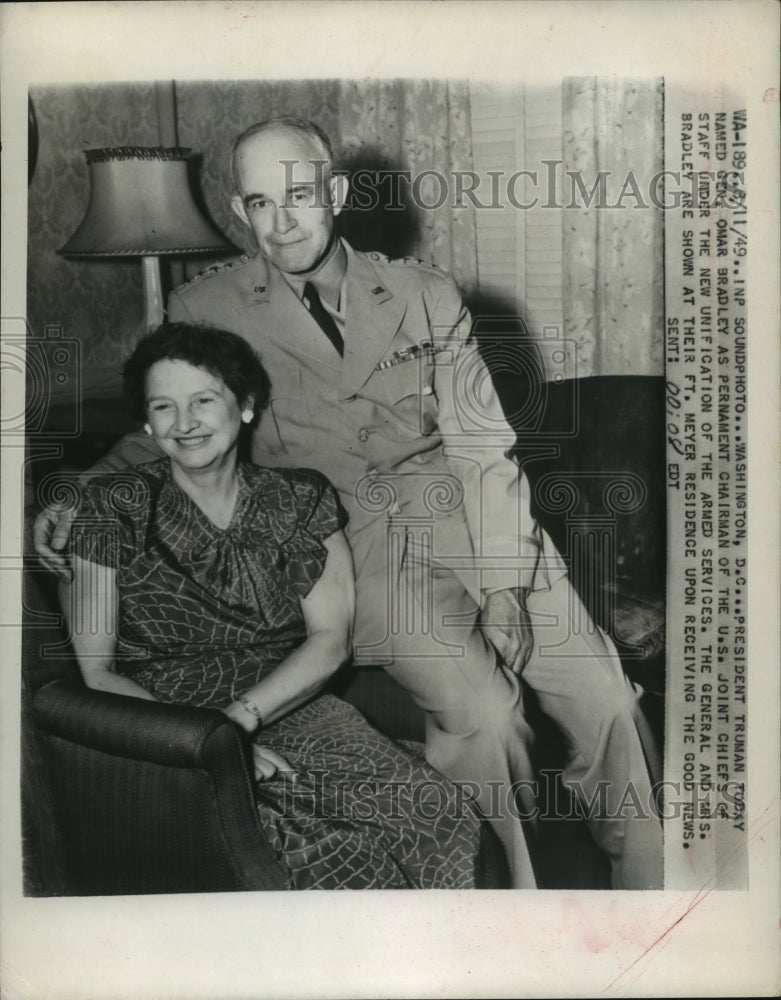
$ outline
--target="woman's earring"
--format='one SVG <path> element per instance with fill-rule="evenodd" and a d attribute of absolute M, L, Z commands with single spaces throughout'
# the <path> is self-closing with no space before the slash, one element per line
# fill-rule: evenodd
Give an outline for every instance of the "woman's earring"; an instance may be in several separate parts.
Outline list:
<path fill-rule="evenodd" d="M 249 423 L 253 420 L 254 416 L 254 411 L 250 408 L 246 408 L 242 413 L 241 418 L 244 423 Z"/>
<path fill-rule="evenodd" d="M 151 436 L 152 436 L 153 432 L 151 427 L 149 423 L 145 423 L 144 425 L 144 429 L 147 434 Z"/>

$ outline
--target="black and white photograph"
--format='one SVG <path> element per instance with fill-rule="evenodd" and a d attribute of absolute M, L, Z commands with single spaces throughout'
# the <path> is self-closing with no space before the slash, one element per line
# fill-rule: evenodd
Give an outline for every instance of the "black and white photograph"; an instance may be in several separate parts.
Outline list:
<path fill-rule="evenodd" d="M 3 6 L 4 149 L 14 156 L 4 174 L 2 605 L 5 719 L 3 897 L 4 988 L 10 998 L 639 995 L 773 995 L 778 987 L 777 913 L 778 797 L 777 516 L 774 444 L 778 367 L 778 76 L 767 40 L 779 18 L 775 5 L 751 2 L 736 34 L 736 3 L 709 0 L 672 9 L 666 3 L 67 4 L 51 67 L 22 65 L 36 28 L 56 39 L 55 4 Z M 382 35 L 415 43 L 415 54 L 388 56 Z M 574 28 L 589 33 L 599 57 L 584 58 Z M 609 40 L 638 52 L 610 55 Z M 627 27 L 647 27 L 647 48 Z"/>

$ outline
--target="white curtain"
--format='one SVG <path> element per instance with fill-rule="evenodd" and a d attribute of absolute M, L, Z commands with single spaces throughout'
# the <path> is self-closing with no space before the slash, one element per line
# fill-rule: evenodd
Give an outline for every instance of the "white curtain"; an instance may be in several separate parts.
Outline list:
<path fill-rule="evenodd" d="M 575 200 L 582 206 L 563 210 L 563 263 L 564 333 L 578 344 L 578 375 L 663 374 L 664 325 L 663 266 L 663 210 L 652 205 L 649 192 L 655 176 L 663 169 L 663 89 L 662 80 L 615 80 L 611 78 L 571 78 L 564 80 L 562 96 L 564 170 L 578 173 L 589 192 L 601 171 L 608 171 L 606 204 L 615 205 L 623 190 L 622 207 L 587 207 L 579 193 Z"/>

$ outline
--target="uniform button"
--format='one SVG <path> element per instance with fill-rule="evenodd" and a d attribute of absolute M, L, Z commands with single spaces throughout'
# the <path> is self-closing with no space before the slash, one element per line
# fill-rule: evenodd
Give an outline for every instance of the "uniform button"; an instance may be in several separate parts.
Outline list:
<path fill-rule="evenodd" d="M 355 395 L 351 395 L 346 398 L 346 402 L 349 403 L 353 403 L 357 400 Z"/>
<path fill-rule="evenodd" d="M 432 394 L 433 391 L 431 386 L 429 385 L 425 385 L 422 390 L 422 394 L 424 395 L 428 395 Z"/>
<path fill-rule="evenodd" d="M 363 427 L 358 431 L 358 438 L 363 444 L 367 441 L 369 437 L 369 432 L 367 428 Z"/>

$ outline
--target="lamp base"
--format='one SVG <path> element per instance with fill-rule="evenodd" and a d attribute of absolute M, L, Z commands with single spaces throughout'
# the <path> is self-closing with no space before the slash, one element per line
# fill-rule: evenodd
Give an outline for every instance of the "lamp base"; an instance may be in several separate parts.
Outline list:
<path fill-rule="evenodd" d="M 164 308 L 160 262 L 159 256 L 145 256 L 141 258 L 143 279 L 144 297 L 144 325 L 147 332 L 163 323 L 164 313 Z"/>

